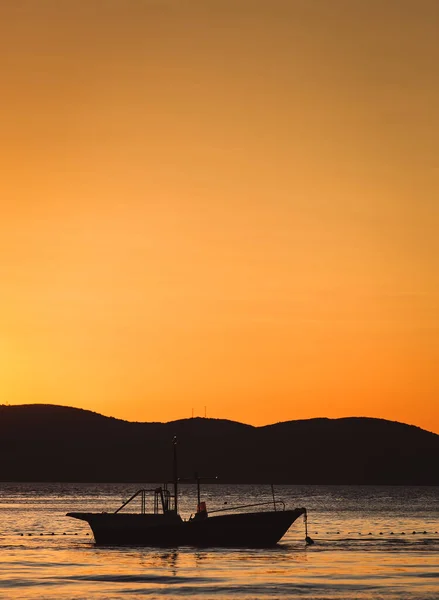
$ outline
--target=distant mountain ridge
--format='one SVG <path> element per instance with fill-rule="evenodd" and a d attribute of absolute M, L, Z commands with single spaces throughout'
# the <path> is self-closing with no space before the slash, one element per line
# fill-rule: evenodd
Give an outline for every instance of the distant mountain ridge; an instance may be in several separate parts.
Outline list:
<path fill-rule="evenodd" d="M 172 453 L 171 440 L 175 434 L 179 440 L 179 469 L 181 477 L 190 477 L 196 471 L 203 475 L 218 476 L 220 482 L 254 483 L 439 485 L 439 436 L 412 425 L 365 417 L 325 418 L 291 421 L 258 427 L 222 419 L 190 418 L 167 423 L 144 423 L 124 421 L 85 410 L 55 405 L 32 404 L 15 406 L 0 405 L 0 481 L 162 482 L 172 478 Z"/>

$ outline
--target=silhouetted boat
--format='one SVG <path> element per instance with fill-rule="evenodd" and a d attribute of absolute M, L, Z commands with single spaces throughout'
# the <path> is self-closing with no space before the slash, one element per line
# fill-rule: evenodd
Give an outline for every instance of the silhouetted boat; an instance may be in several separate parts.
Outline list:
<path fill-rule="evenodd" d="M 174 437 L 174 491 L 172 495 L 166 485 L 150 490 L 143 489 L 136 492 L 113 513 L 68 512 L 67 516 L 88 522 L 94 534 L 95 542 L 99 545 L 177 546 L 181 545 L 204 546 L 220 546 L 265 547 L 275 545 L 299 516 L 304 515 L 306 524 L 306 508 L 286 510 L 284 502 L 275 500 L 273 491 L 273 501 L 219 509 L 208 514 L 205 503 L 200 500 L 200 478 L 196 475 L 198 502 L 196 515 L 184 521 L 178 513 L 178 488 L 176 442 Z M 140 513 L 121 512 L 136 497 L 140 497 L 141 505 Z M 267 505 L 273 505 L 273 510 L 260 510 L 253 512 L 232 512 L 237 510 L 260 508 Z M 153 513 L 146 512 L 147 495 L 153 495 Z"/>

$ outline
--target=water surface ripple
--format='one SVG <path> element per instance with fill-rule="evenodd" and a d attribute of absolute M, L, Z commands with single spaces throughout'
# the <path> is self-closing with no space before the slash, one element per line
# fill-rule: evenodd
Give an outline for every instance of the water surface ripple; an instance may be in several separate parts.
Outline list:
<path fill-rule="evenodd" d="M 111 511 L 143 484 L 34 484 L 0 483 L 0 597 L 7 599 L 72 599 L 163 598 L 192 597 L 202 600 L 213 598 L 262 599 L 277 598 L 313 598 L 321 600 L 364 600 L 368 599 L 437 600 L 439 595 L 439 487 L 278 486 L 277 493 L 289 506 L 307 506 L 309 513 L 309 533 L 316 543 L 306 547 L 303 519 L 297 520 L 278 547 L 270 549 L 199 549 L 184 547 L 174 549 L 96 547 L 86 523 L 65 518 L 66 511 Z M 231 505 L 271 500 L 271 489 L 261 486 L 220 485 L 205 486 L 203 495 L 210 509 Z M 187 519 L 196 506 L 196 490 L 190 486 L 181 486 L 181 514 Z"/>

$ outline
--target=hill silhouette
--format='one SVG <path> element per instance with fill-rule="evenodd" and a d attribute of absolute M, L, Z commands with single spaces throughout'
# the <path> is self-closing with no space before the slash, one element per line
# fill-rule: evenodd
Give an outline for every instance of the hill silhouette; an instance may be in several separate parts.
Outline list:
<path fill-rule="evenodd" d="M 90 411 L 62 406 L 34 404 L 15 406 L 0 405 L 0 481 L 160 482 L 170 480 L 172 476 L 172 439 L 175 434 L 179 439 L 179 469 L 181 477 L 191 477 L 195 471 L 207 476 L 218 475 L 221 482 L 251 483 L 439 485 L 439 435 L 405 424 L 379 419 L 361 417 L 336 419 L 325 418 L 291 421 L 260 427 L 255 427 L 228 420 L 200 418 L 185 419 L 168 423 L 137 423 L 106 417 Z"/>

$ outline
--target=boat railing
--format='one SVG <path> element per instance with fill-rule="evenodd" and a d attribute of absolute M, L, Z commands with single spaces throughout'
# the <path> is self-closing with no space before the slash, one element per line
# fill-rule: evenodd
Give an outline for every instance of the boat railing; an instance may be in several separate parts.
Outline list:
<path fill-rule="evenodd" d="M 274 510 L 277 510 L 276 505 L 280 505 L 283 512 L 285 509 L 285 503 L 280 500 L 275 500 L 274 502 L 272 501 L 250 504 L 234 506 L 229 506 L 224 508 L 209 510 L 209 514 L 228 511 L 261 506 L 274 505 Z"/>
<path fill-rule="evenodd" d="M 154 514 L 158 514 L 160 511 L 160 504 L 164 514 L 175 509 L 172 502 L 174 498 L 170 493 L 165 484 L 165 487 L 161 487 L 149 489 L 142 489 L 138 490 L 116 510 L 115 509 L 114 514 L 118 513 L 136 498 L 140 496 L 141 510 L 140 509 L 141 514 L 146 514 L 146 509 L 147 499 L 152 493 L 154 496 L 154 506 L 153 510 Z"/>

